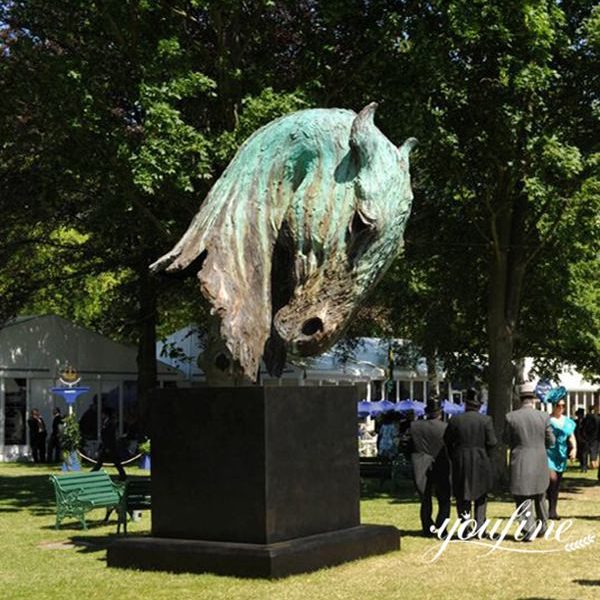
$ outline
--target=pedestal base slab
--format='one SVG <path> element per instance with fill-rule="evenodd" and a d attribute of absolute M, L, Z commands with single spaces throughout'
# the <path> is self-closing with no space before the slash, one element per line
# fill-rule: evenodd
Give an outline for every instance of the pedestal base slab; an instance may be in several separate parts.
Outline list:
<path fill-rule="evenodd" d="M 363 525 L 355 527 L 268 544 L 259 544 L 147 537 L 130 537 L 117 540 L 107 549 L 107 566 L 157 571 L 201 573 L 205 572 L 254 578 L 279 578 L 312 571 L 368 556 L 381 554 L 400 549 L 400 532 L 393 526 Z"/>

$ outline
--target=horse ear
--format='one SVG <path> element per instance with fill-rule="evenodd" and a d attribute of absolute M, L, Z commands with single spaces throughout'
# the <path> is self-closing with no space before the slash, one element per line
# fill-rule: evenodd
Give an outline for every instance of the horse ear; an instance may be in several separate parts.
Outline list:
<path fill-rule="evenodd" d="M 375 155 L 376 151 L 377 137 L 375 134 L 377 130 L 374 123 L 374 115 L 378 105 L 376 102 L 372 102 L 363 108 L 355 118 L 351 126 L 350 139 L 350 145 L 356 153 L 361 167 L 370 163 L 371 157 Z"/>
<path fill-rule="evenodd" d="M 403 158 L 408 159 L 408 157 L 413 148 L 418 145 L 418 140 L 413 137 L 409 137 L 398 149 L 402 157 Z"/>

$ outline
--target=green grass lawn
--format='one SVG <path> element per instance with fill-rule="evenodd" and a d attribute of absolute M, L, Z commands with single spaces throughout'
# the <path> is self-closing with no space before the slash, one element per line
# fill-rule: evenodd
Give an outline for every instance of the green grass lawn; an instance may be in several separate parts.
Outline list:
<path fill-rule="evenodd" d="M 0 463 L 0 600 L 79 599 L 199 599 L 369 599 L 378 600 L 411 598 L 460 599 L 559 599 L 600 598 L 600 540 L 579 551 L 548 554 L 500 552 L 485 556 L 486 549 L 471 543 L 451 544 L 438 561 L 428 565 L 422 556 L 440 541 L 419 537 L 418 504 L 409 485 L 394 495 L 369 488 L 361 503 L 363 523 L 393 524 L 402 531 L 402 547 L 400 551 L 278 581 L 248 580 L 212 575 L 170 574 L 108 569 L 105 562 L 106 546 L 116 534 L 116 515 L 108 525 L 101 524 L 104 511 L 89 512 L 89 531 L 81 531 L 75 520 L 66 520 L 59 532 L 54 530 L 54 496 L 47 476 L 57 468 Z M 573 518 L 575 523 L 567 535 L 572 539 L 600 533 L 600 488 L 591 472 L 585 475 L 572 471 L 567 475 L 559 506 L 563 518 Z M 514 506 L 505 499 L 490 502 L 488 514 L 491 518 L 509 518 Z M 555 541 L 539 540 L 526 546 L 509 540 L 503 545 L 510 549 L 544 550 L 562 547 Z M 144 513 L 141 521 L 129 525 L 131 535 L 147 533 L 150 527 L 150 515 Z"/>

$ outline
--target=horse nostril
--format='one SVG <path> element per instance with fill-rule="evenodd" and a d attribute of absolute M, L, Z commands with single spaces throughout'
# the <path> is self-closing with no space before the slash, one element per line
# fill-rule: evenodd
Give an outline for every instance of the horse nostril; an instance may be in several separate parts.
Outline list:
<path fill-rule="evenodd" d="M 301 330 L 303 334 L 307 336 L 311 336 L 324 329 L 324 325 L 322 321 L 319 317 L 315 317 L 305 321 L 302 326 Z"/>
<path fill-rule="evenodd" d="M 215 366 L 221 371 L 224 372 L 228 369 L 230 365 L 230 361 L 227 356 L 223 353 L 219 353 L 216 357 L 214 362 Z"/>

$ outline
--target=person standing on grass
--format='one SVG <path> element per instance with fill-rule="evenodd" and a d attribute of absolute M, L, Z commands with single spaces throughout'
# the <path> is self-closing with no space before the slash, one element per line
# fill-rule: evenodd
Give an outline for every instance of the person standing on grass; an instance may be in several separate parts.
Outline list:
<path fill-rule="evenodd" d="M 382 420 L 382 424 L 379 429 L 377 441 L 377 445 L 378 455 L 383 458 L 391 461 L 395 458 L 398 452 L 398 429 L 394 418 L 395 414 L 391 411 L 388 411 L 383 414 Z"/>
<path fill-rule="evenodd" d="M 577 443 L 577 459 L 580 463 L 581 472 L 587 472 L 588 468 L 588 459 L 589 451 L 587 447 L 586 440 L 583 434 L 583 423 L 585 416 L 585 412 L 583 408 L 578 408 L 575 413 L 575 424 L 576 422 L 575 436 Z"/>
<path fill-rule="evenodd" d="M 34 461 L 36 463 L 44 463 L 46 460 L 46 441 L 47 433 L 45 423 L 38 409 L 34 408 L 31 412 L 31 416 L 28 420 L 28 424 L 30 436 L 30 444 Z"/>
<path fill-rule="evenodd" d="M 545 402 L 550 402 L 553 406 L 550 421 L 555 439 L 555 443 L 547 450 L 548 465 L 550 470 L 550 479 L 547 493 L 549 505 L 549 518 L 555 520 L 561 519 L 557 512 L 558 495 L 563 475 L 567 468 L 568 459 L 574 460 L 577 453 L 577 446 L 574 433 L 576 426 L 575 422 L 565 415 L 567 390 L 563 385 L 552 390 L 546 395 Z"/>
<path fill-rule="evenodd" d="M 524 502 L 528 502 L 528 510 L 523 519 L 525 523 L 523 541 L 531 541 L 534 535 L 544 534 L 547 527 L 548 513 L 545 497 L 549 479 L 549 470 L 545 451 L 555 443 L 555 439 L 548 414 L 535 409 L 535 389 L 533 384 L 523 384 L 520 390 L 521 408 L 507 414 L 503 436 L 505 442 L 510 449 L 510 490 L 518 507 Z M 542 524 L 536 533 L 537 523 L 533 516 L 534 506 L 536 518 Z"/>
<path fill-rule="evenodd" d="M 51 434 L 48 449 L 48 460 L 54 462 L 60 462 L 61 458 L 62 435 L 63 433 L 64 423 L 60 408 L 56 407 L 53 410 L 53 417 Z"/>
<path fill-rule="evenodd" d="M 434 524 L 438 530 L 450 515 L 451 500 L 450 463 L 443 437 L 448 425 L 441 420 L 441 410 L 439 400 L 431 397 L 426 404 L 426 420 L 413 421 L 410 426 L 409 450 L 411 454 L 415 486 L 419 495 L 421 504 L 420 516 L 423 535 L 429 537 L 433 535 L 431 529 Z M 435 523 L 432 518 L 433 504 L 431 499 L 435 494 L 438 504 L 438 511 Z"/>
<path fill-rule="evenodd" d="M 444 435 L 444 439 L 451 459 L 453 492 L 456 499 L 458 516 L 462 519 L 471 515 L 473 505 L 473 517 L 479 529 L 484 523 L 486 518 L 487 496 L 493 485 L 493 474 L 490 454 L 497 442 L 491 417 L 479 413 L 481 403 L 475 390 L 469 389 L 466 395 L 465 412 L 451 418 Z"/>
<path fill-rule="evenodd" d="M 116 430 L 116 426 L 112 418 L 112 412 L 110 408 L 106 407 L 102 407 L 101 414 L 102 419 L 101 430 L 101 443 L 97 461 L 91 471 L 97 471 L 102 467 L 104 462 L 109 462 L 113 463 L 119 473 L 119 477 L 122 481 L 126 479 L 126 473 L 121 463 L 118 453 Z"/>
<path fill-rule="evenodd" d="M 596 413 L 596 406 L 591 406 L 588 411 L 582 422 L 581 431 L 581 437 L 585 444 L 585 460 L 586 472 L 589 465 L 593 469 L 597 467 L 600 431 L 600 418 Z"/>

